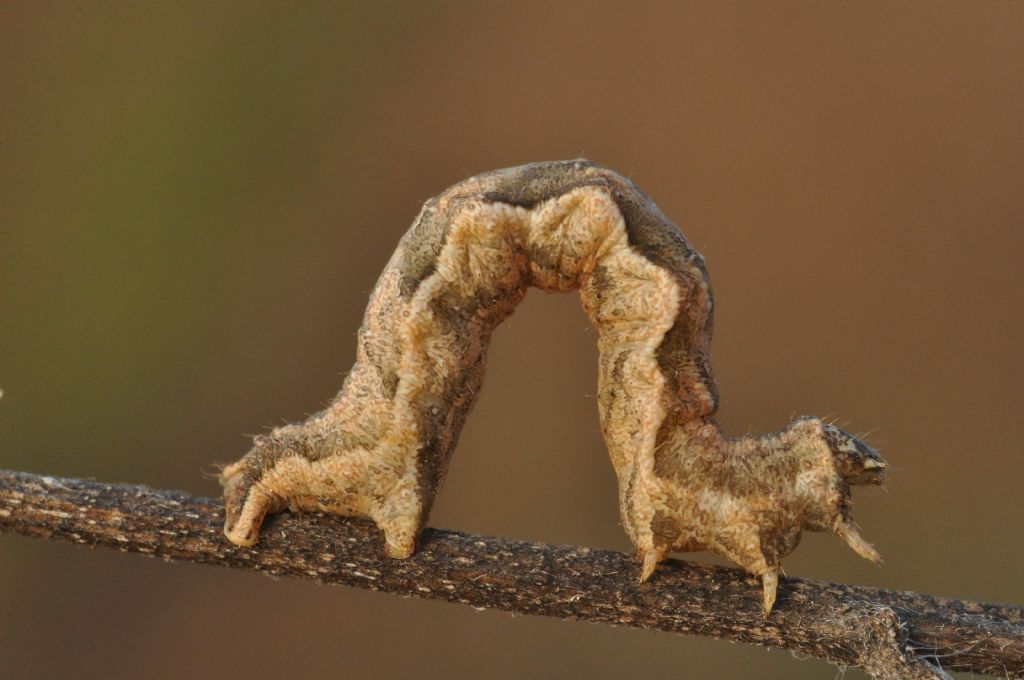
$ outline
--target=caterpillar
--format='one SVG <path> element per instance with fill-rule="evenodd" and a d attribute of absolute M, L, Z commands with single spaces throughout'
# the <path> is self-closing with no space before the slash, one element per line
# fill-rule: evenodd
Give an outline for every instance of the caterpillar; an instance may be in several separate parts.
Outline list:
<path fill-rule="evenodd" d="M 861 556 L 878 562 L 879 554 L 861 537 L 851 517 L 851 485 L 882 484 L 887 466 L 876 450 L 841 428 L 813 417 L 799 417 L 777 434 L 732 438 L 723 433 L 714 417 L 719 402 L 710 355 L 714 300 L 704 259 L 654 203 L 626 177 L 587 160 L 534 163 L 466 178 L 425 203 L 376 283 L 359 333 L 356 361 L 334 401 L 304 422 L 281 427 L 256 438 L 248 454 L 222 469 L 227 539 L 243 547 L 255 544 L 265 515 L 287 509 L 372 518 L 383 534 L 385 555 L 404 559 L 413 553 L 465 421 L 481 388 L 490 336 L 533 286 L 549 291 L 579 291 L 583 306 L 598 333 L 599 361 L 598 407 L 602 430 L 618 482 L 620 511 L 625 530 L 638 551 L 641 583 L 647 580 L 670 551 L 710 550 L 728 558 L 762 580 L 764 616 L 773 609 L 781 560 L 795 549 L 803 530 L 833 531 Z"/>

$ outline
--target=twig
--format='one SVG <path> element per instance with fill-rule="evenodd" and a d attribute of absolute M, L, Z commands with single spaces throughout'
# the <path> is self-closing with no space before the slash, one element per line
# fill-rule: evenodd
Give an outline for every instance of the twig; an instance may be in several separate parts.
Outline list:
<path fill-rule="evenodd" d="M 223 513 L 220 501 L 139 487 L 0 471 L 0 530 L 182 560 L 232 567 L 518 612 L 686 633 L 782 648 L 844 666 L 858 666 L 876 678 L 945 678 L 944 669 L 1024 679 L 1024 607 L 958 601 L 917 594 L 792 578 L 781 581 L 778 601 L 770 619 L 763 619 L 759 584 L 737 569 L 668 561 L 648 584 L 637 584 L 638 566 L 631 556 L 611 551 L 523 542 L 436 530 L 425 531 L 417 553 L 407 561 L 383 558 L 380 534 L 370 522 L 323 516 L 286 514 L 269 519 L 258 547 L 248 550 L 231 545 L 222 535 Z"/>

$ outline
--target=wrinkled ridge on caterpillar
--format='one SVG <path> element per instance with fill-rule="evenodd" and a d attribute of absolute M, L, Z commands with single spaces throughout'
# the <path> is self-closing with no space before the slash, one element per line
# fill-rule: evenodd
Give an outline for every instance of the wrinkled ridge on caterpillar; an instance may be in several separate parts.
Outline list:
<path fill-rule="evenodd" d="M 710 356 L 714 299 L 703 258 L 655 204 L 626 177 L 585 160 L 533 164 L 490 172 L 462 181 L 426 203 L 377 281 L 359 334 L 356 361 L 339 393 L 326 408 L 304 422 L 281 427 L 256 440 L 248 455 L 223 469 L 227 538 L 242 546 L 254 545 L 265 514 L 289 509 L 368 517 L 383 531 L 386 554 L 398 558 L 412 555 L 464 423 L 480 389 L 491 332 L 513 311 L 531 285 L 549 291 L 578 290 L 585 310 L 598 332 L 599 362 L 598 404 L 603 433 L 618 480 L 622 521 L 641 558 L 641 580 L 646 580 L 669 552 L 707 549 L 722 554 L 763 579 L 765 614 L 772 609 L 781 559 L 795 548 L 803 529 L 834 531 L 862 556 L 877 560 L 877 553 L 858 534 L 850 517 L 850 484 L 882 483 L 886 464 L 873 449 L 843 430 L 816 418 L 799 418 L 777 434 L 731 438 L 722 433 L 713 417 L 719 403 Z"/>

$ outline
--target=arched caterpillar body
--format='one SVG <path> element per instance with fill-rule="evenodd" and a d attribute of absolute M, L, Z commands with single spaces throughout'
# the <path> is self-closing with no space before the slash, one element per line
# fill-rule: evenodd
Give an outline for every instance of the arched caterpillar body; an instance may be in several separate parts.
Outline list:
<path fill-rule="evenodd" d="M 718 397 L 711 366 L 712 294 L 703 258 L 643 192 L 621 175 L 585 160 L 533 164 L 486 173 L 463 181 L 427 202 L 399 245 L 375 287 L 358 338 L 357 361 L 331 405 L 300 424 L 288 425 L 258 438 L 245 458 L 224 468 L 227 538 L 242 546 L 255 544 L 264 515 L 288 508 L 369 517 L 383 530 L 386 554 L 400 559 L 412 555 L 464 422 L 481 386 L 490 334 L 533 286 L 550 291 L 579 290 L 584 308 L 598 331 L 600 359 L 598 401 L 602 429 L 618 479 L 621 516 L 642 561 L 641 580 L 646 580 L 668 552 L 708 549 L 727 557 L 763 579 L 765 612 L 772 608 L 781 560 L 795 548 L 802 529 L 834 531 L 862 556 L 877 560 L 877 552 L 858 535 L 850 516 L 850 484 L 882 483 L 886 465 L 875 451 L 851 435 L 816 418 L 800 418 L 775 435 L 734 439 L 723 435 L 714 419 Z"/>

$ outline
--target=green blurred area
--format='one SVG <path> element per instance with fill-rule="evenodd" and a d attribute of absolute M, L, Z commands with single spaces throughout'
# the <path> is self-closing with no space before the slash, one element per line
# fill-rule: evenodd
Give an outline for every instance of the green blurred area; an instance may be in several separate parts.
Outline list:
<path fill-rule="evenodd" d="M 0 467 L 219 494 L 207 471 L 244 453 L 248 435 L 315 411 L 338 389 L 354 355 L 356 329 L 373 282 L 423 200 L 469 174 L 530 161 L 586 156 L 633 177 L 706 255 L 716 292 L 715 360 L 723 399 L 721 419 L 733 433 L 779 429 L 796 413 L 832 414 L 853 431 L 867 431 L 895 468 L 888 492 L 858 491 L 856 517 L 888 561 L 882 570 L 861 561 L 832 537 L 812 534 L 786 563 L 788 573 L 997 602 L 1024 602 L 1022 373 L 1024 222 L 1024 62 L 1019 55 L 1024 6 L 1001 3 L 701 3 L 695 4 L 185 3 L 8 3 L 0 7 L 0 239 Z M 632 677 L 662 674 L 725 677 L 833 677 L 826 664 L 719 642 L 473 610 L 0 536 L 0 676 L 7 678 L 325 675 L 347 677 Z M 495 337 L 486 387 L 461 441 L 431 524 L 494 535 L 628 549 L 597 419 L 595 339 L 574 297 L 533 293 Z"/>

